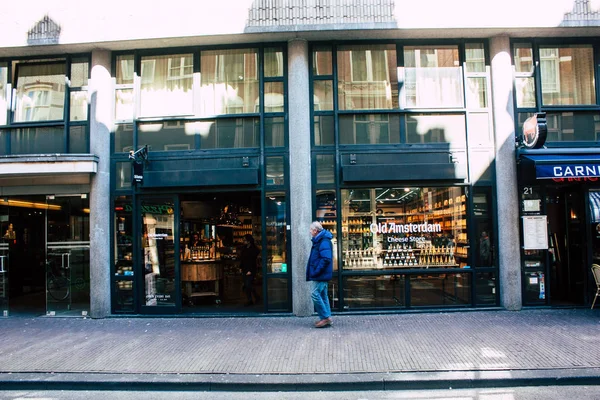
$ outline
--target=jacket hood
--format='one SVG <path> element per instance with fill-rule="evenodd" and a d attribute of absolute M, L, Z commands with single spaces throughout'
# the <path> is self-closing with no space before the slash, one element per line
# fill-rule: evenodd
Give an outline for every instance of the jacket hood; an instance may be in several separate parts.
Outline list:
<path fill-rule="evenodd" d="M 319 241 L 325 238 L 330 239 L 334 238 L 330 231 L 323 229 L 319 234 L 312 238 L 312 241 L 315 242 Z"/>

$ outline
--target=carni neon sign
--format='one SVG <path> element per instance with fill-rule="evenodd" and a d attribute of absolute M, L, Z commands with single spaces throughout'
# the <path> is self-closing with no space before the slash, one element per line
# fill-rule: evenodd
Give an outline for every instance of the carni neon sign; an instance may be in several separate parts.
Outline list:
<path fill-rule="evenodd" d="M 370 231 L 375 234 L 386 233 L 429 233 L 442 232 L 441 224 L 437 223 L 433 224 L 429 223 L 415 224 L 410 223 L 406 224 L 397 224 L 393 222 L 387 223 L 374 223 L 370 225 Z"/>

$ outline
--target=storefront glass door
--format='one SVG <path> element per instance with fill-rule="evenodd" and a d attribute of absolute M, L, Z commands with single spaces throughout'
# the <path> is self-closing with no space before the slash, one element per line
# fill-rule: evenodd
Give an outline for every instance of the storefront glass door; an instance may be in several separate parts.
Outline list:
<path fill-rule="evenodd" d="M 541 286 L 543 282 L 545 291 L 549 286 L 549 294 L 540 295 L 540 304 L 548 296 L 551 306 L 562 306 L 583 305 L 585 296 L 585 272 L 587 260 L 586 253 L 587 244 L 586 223 L 586 216 L 583 191 L 576 187 L 555 185 L 546 189 L 545 201 L 548 224 L 548 249 L 547 256 L 548 268 L 537 275 L 539 279 L 530 285 L 530 292 L 533 296 L 529 298 L 529 304 L 535 304 L 535 292 L 541 292 Z M 546 261 L 546 253 L 539 250 L 540 256 L 538 262 L 531 257 L 525 264 L 525 268 L 532 271 L 531 276 L 535 278 L 532 266 L 539 264 L 545 269 Z M 526 284 L 532 282 L 531 278 L 527 278 Z"/>
<path fill-rule="evenodd" d="M 64 196 L 46 196 L 46 223 L 46 315 L 88 315 L 90 300 L 89 257 L 89 200 L 87 194 L 79 194 Z"/>
<path fill-rule="evenodd" d="M 0 231 L 2 235 L 0 238 L 0 316 L 8 316 L 9 303 L 8 290 L 9 250 L 9 243 L 14 233 L 12 226 L 9 221 L 8 205 L 0 205 Z"/>
<path fill-rule="evenodd" d="M 152 313 L 158 313 L 173 312 L 181 307 L 179 292 L 179 257 L 174 256 L 180 251 L 175 241 L 175 228 L 176 224 L 175 203 L 173 198 L 167 197 L 153 198 L 144 198 L 140 201 L 141 221 L 141 252 L 140 256 L 143 280 L 144 296 L 142 306 L 143 312 Z"/>

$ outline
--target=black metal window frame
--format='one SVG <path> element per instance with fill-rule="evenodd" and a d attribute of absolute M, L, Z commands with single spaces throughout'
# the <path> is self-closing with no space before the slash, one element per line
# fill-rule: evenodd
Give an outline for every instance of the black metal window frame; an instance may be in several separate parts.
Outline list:
<path fill-rule="evenodd" d="M 343 42 L 311 42 L 309 47 L 310 91 L 311 107 L 310 111 L 311 133 L 312 187 L 313 218 L 317 215 L 317 191 L 325 190 L 334 192 L 339 205 L 342 189 L 371 187 L 372 183 L 358 186 L 344 185 L 341 181 L 341 154 L 350 152 L 355 153 L 375 153 L 383 151 L 395 152 L 400 151 L 425 150 L 433 151 L 447 149 L 447 144 L 424 144 L 418 145 L 406 143 L 406 134 L 403 121 L 410 114 L 436 113 L 464 115 L 466 131 L 465 149 L 469 155 L 469 128 L 466 115 L 472 110 L 491 112 L 491 102 L 484 108 L 467 108 L 466 86 L 468 74 L 465 67 L 466 61 L 466 44 L 483 44 L 485 65 L 490 66 L 488 39 L 467 39 L 469 40 L 383 41 Z M 373 44 L 396 44 L 397 66 L 404 66 L 402 46 L 441 46 L 458 45 L 463 84 L 463 108 L 426 109 L 422 108 L 402 108 L 400 100 L 398 109 L 352 110 L 339 111 L 338 100 L 337 46 L 352 44 L 368 45 Z M 341 145 L 339 137 L 339 116 L 362 114 L 400 115 L 400 144 L 357 145 Z M 319 80 L 331 80 L 333 84 L 333 110 L 323 111 L 315 111 L 314 106 L 313 82 Z M 333 118 L 334 132 L 334 144 L 315 146 L 314 120 L 317 116 L 329 116 Z M 369 276 L 388 275 L 391 271 L 345 271 L 339 265 L 333 279 L 338 284 L 335 295 L 338 300 L 338 311 L 344 311 L 343 278 L 350 276 Z M 493 273 L 499 283 L 497 254 L 493 266 L 489 267 L 451 270 L 451 272 L 471 274 L 471 304 L 465 305 L 451 306 L 456 308 L 467 307 L 491 307 L 477 304 L 475 281 L 478 273 Z M 313 75 L 313 49 L 318 48 L 330 47 L 332 62 L 332 75 Z M 334 183 L 317 184 L 316 160 L 318 155 L 334 155 Z M 492 194 L 495 190 L 491 182 L 475 183 L 449 183 L 445 184 L 417 182 L 406 183 L 398 182 L 391 182 L 376 185 L 380 187 L 390 187 L 401 184 L 422 187 L 435 187 L 464 186 L 469 194 L 474 188 L 490 187 Z M 473 195 L 467 195 L 467 230 L 470 244 L 474 241 Z M 439 308 L 440 306 L 425 306 L 411 307 L 410 302 L 410 279 L 405 280 L 405 306 L 393 310 Z M 396 271 L 399 275 L 416 276 L 425 272 L 448 273 L 448 270 L 403 270 Z M 341 239 L 342 215 L 338 212 L 336 218 L 336 222 L 339 244 Z M 497 239 L 496 207 L 492 203 L 492 225 Z M 491 85 L 489 67 L 486 72 L 469 75 L 487 77 L 487 89 Z M 498 306 L 499 301 L 500 288 L 498 284 L 495 289 L 495 303 L 492 307 Z M 473 266 L 474 256 L 470 251 L 469 264 Z M 341 260 L 341 245 L 338 245 L 338 260 Z M 368 311 L 372 308 L 365 308 L 356 311 Z M 493 172 L 491 181 L 496 180 Z M 380 307 L 371 310 L 382 310 Z M 498 243 L 492 243 L 496 248 Z"/>
<path fill-rule="evenodd" d="M 597 39 L 583 38 L 571 38 L 567 41 L 563 38 L 520 38 L 511 40 L 511 62 L 514 67 L 515 63 L 515 48 L 519 45 L 529 45 L 532 49 L 533 61 L 533 73 L 536 107 L 518 107 L 517 101 L 516 74 L 513 77 L 513 105 L 515 112 L 515 140 L 517 143 L 522 127 L 519 122 L 519 114 L 526 113 L 533 115 L 538 112 L 552 113 L 561 112 L 571 112 L 575 113 L 582 112 L 595 112 L 600 116 L 600 84 L 597 79 L 600 75 L 600 43 Z M 596 104 L 590 105 L 572 105 L 558 106 L 554 105 L 550 106 L 542 104 L 541 78 L 540 61 L 540 47 L 549 46 L 553 45 L 559 46 L 572 45 L 591 45 L 593 48 L 593 69 L 594 75 L 593 80 L 595 84 L 594 91 L 596 100 Z M 545 146 L 549 148 L 600 147 L 600 141 L 551 141 L 547 140 Z"/>
<path fill-rule="evenodd" d="M 188 151 L 149 151 L 149 162 L 169 160 L 176 160 L 182 157 L 230 157 L 259 156 L 260 181 L 256 189 L 262 197 L 261 208 L 262 216 L 266 213 L 265 196 L 271 192 L 284 192 L 287 199 L 286 214 L 290 216 L 289 187 L 289 141 L 288 98 L 287 43 L 274 42 L 272 43 L 246 43 L 233 46 L 199 46 L 180 48 L 168 48 L 120 51 L 112 53 L 112 75 L 115 76 L 117 56 L 134 55 L 135 71 L 139 71 L 141 56 L 147 56 L 189 53 L 194 54 L 194 72 L 200 72 L 200 55 L 202 51 L 258 48 L 258 64 L 260 104 L 257 112 L 242 114 L 225 114 L 202 117 L 194 116 L 148 117 L 116 122 L 120 124 L 130 124 L 133 130 L 133 150 L 138 148 L 138 131 L 140 123 L 174 121 L 197 122 L 238 118 L 259 118 L 259 148 L 229 148 L 201 149 L 199 136 L 196 140 L 196 148 Z M 111 260 L 111 308 L 113 313 L 135 314 L 140 312 L 141 306 L 137 295 L 140 289 L 136 287 L 135 278 L 128 276 L 115 276 L 115 265 Z M 125 152 L 114 152 L 114 131 L 111 135 L 111 205 L 120 196 L 130 196 L 134 205 L 140 195 L 171 195 L 176 196 L 181 193 L 190 193 L 198 189 L 169 188 L 154 190 L 132 185 L 127 188 L 117 189 L 115 179 L 118 163 L 129 163 L 129 154 Z M 280 112 L 265 112 L 264 87 L 265 82 L 282 82 L 284 94 L 284 109 Z M 133 312 L 119 312 L 116 308 L 116 286 L 118 281 L 133 281 L 133 292 L 136 296 Z M 283 53 L 283 77 L 264 77 L 264 54 L 266 48 L 280 48 Z M 283 118 L 284 145 L 276 147 L 265 147 L 265 118 Z M 267 157 L 284 157 L 284 185 L 266 185 L 266 165 Z M 292 270 L 291 259 L 288 259 L 288 268 L 286 273 L 263 273 L 265 283 L 270 278 L 287 278 L 288 303 L 287 310 L 276 310 L 272 312 L 290 312 L 292 303 Z M 267 260 L 266 241 L 267 237 L 263 234 L 262 259 Z M 268 291 L 267 286 L 263 285 L 263 297 L 267 312 Z M 224 187 L 223 189 L 207 188 L 208 191 L 215 192 L 219 190 L 234 191 L 235 187 Z M 291 254 L 292 237 L 288 237 L 286 248 L 287 254 Z M 111 232 L 114 232 L 114 210 L 111 210 Z M 134 222 L 133 237 L 137 237 L 140 228 Z M 111 243 L 111 259 L 114 260 L 115 243 Z M 262 231 L 266 233 L 266 220 L 262 218 Z M 110 242 L 114 241 L 113 235 Z M 176 227 L 177 233 L 180 227 Z"/>
<path fill-rule="evenodd" d="M 467 76 L 482 76 L 488 79 L 488 88 L 490 83 L 490 73 L 467 73 L 464 67 L 466 63 L 466 45 L 471 44 L 482 44 L 485 54 L 485 64 L 489 65 L 488 39 L 470 39 L 466 40 L 388 41 L 344 42 L 311 42 L 309 50 L 311 121 L 317 116 L 333 116 L 335 137 L 334 145 L 330 146 L 325 145 L 315 146 L 314 133 L 311 126 L 311 145 L 313 150 L 321 149 L 359 151 L 379 151 L 404 149 L 411 150 L 422 148 L 431 150 L 448 148 L 448 143 L 435 143 L 415 144 L 406 142 L 405 120 L 409 115 L 432 114 L 447 114 L 464 115 L 466 131 L 466 142 L 467 144 L 469 131 L 466 119 L 468 112 L 474 110 L 491 112 L 491 103 L 484 108 L 467 106 L 466 86 Z M 340 110 L 338 104 L 338 80 L 337 47 L 348 45 L 380 45 L 383 44 L 394 44 L 396 48 L 397 68 L 404 67 L 403 47 L 408 46 L 447 46 L 452 45 L 457 46 L 459 53 L 459 62 L 462 74 L 463 107 L 430 108 L 418 107 L 403 107 L 400 100 L 398 108 L 388 109 L 370 109 Z M 368 145 L 362 144 L 340 144 L 339 131 L 339 116 L 365 115 L 369 114 L 395 115 L 400 118 L 400 143 Z M 314 109 L 314 103 L 313 81 L 333 81 L 333 110 L 322 111 Z M 315 76 L 312 71 L 313 59 L 313 48 L 329 46 L 332 54 L 332 74 Z M 400 81 L 397 89 L 400 94 L 401 90 Z"/>
<path fill-rule="evenodd" d="M 6 63 L 8 70 L 8 77 L 7 82 L 11 87 L 11 93 L 8 99 L 11 105 L 7 111 L 7 125 L 0 125 L 0 131 L 11 131 L 12 129 L 35 128 L 63 128 L 63 153 L 68 154 L 69 150 L 70 127 L 83 126 L 86 134 L 86 146 L 85 153 L 89 153 L 90 149 L 90 131 L 89 124 L 90 106 L 88 102 L 87 111 L 88 118 L 84 121 L 70 121 L 70 94 L 74 92 L 87 91 L 89 86 L 71 87 L 70 83 L 71 79 L 71 66 L 73 62 L 81 60 L 87 60 L 88 66 L 88 81 L 91 76 L 91 54 L 87 53 L 80 54 L 52 55 L 45 55 L 26 57 L 4 58 L 0 58 L 0 63 Z M 28 122 L 14 122 L 14 113 L 12 104 L 17 100 L 13 98 L 13 92 L 15 91 L 18 77 L 17 72 L 19 65 L 35 65 L 58 64 L 65 64 L 65 97 L 63 105 L 63 117 L 59 120 L 55 120 Z M 4 144 L 7 155 L 11 155 L 11 135 L 4 135 Z"/>

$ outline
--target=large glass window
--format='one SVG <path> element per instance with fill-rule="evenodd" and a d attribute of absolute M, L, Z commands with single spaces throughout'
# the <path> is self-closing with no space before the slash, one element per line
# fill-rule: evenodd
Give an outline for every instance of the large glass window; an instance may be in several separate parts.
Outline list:
<path fill-rule="evenodd" d="M 280 112 L 284 112 L 284 87 L 283 82 L 266 82 L 264 85 L 264 111 L 268 113 Z M 259 99 L 257 98 L 255 102 L 256 106 L 255 112 L 259 112 Z"/>
<path fill-rule="evenodd" d="M 47 205 L 46 218 L 47 223 L 46 236 L 46 270 L 47 274 L 46 289 L 46 295 L 47 315 L 87 315 L 90 304 L 90 268 L 89 205 L 89 199 L 87 193 L 75 196 L 46 196 Z M 34 247 L 28 247 L 29 252 Z"/>
<path fill-rule="evenodd" d="M 115 72 L 116 78 L 115 101 L 115 120 L 132 120 L 134 115 L 134 89 L 133 85 L 134 81 L 134 56 L 132 55 L 122 55 L 116 57 L 116 66 Z"/>
<path fill-rule="evenodd" d="M 255 113 L 255 105 L 259 96 L 258 62 L 258 49 L 237 49 L 235 50 L 218 50 L 201 52 L 201 115 L 237 114 L 242 113 Z M 278 73 L 277 67 L 270 63 L 268 73 Z"/>
<path fill-rule="evenodd" d="M 266 48 L 264 51 L 264 77 L 283 77 L 284 73 L 284 68 L 285 60 L 284 62 L 283 52 L 281 48 Z"/>
<path fill-rule="evenodd" d="M 588 105 L 596 103 L 594 79 L 594 55 L 592 45 L 570 46 L 540 47 L 539 53 L 540 61 L 541 84 L 543 105 Z"/>
<path fill-rule="evenodd" d="M 122 152 L 127 153 L 133 149 L 133 124 L 120 124 L 116 126 L 114 134 L 114 152 Z"/>
<path fill-rule="evenodd" d="M 485 50 L 482 43 L 469 43 L 465 45 L 465 64 L 466 68 L 465 73 L 467 78 L 466 91 L 467 107 L 472 109 L 475 108 L 484 108 L 488 107 L 488 77 L 487 68 L 485 60 Z"/>
<path fill-rule="evenodd" d="M 313 84 L 313 90 L 314 94 L 313 98 L 315 111 L 328 111 L 333 110 L 333 82 L 330 80 L 315 80 Z"/>
<path fill-rule="evenodd" d="M 0 63 L 0 125 L 5 125 L 7 122 L 7 112 L 8 108 L 7 99 L 8 71 L 8 63 Z"/>
<path fill-rule="evenodd" d="M 132 164 L 129 160 L 125 162 L 117 162 L 116 164 L 114 180 L 115 178 L 115 187 L 117 190 L 122 189 L 130 189 L 132 185 Z"/>
<path fill-rule="evenodd" d="M 266 214 L 265 218 L 266 222 L 267 258 L 267 273 L 287 273 L 287 211 L 286 198 L 284 192 L 270 192 L 266 194 Z"/>
<path fill-rule="evenodd" d="M 471 303 L 471 274 L 425 274 L 427 275 L 411 276 L 410 285 L 411 289 L 410 304 L 415 307 L 422 306 L 436 306 L 440 307 L 447 306 L 467 305 Z"/>
<path fill-rule="evenodd" d="M 474 262 L 475 267 L 490 267 L 496 265 L 496 249 L 494 237 L 494 230 L 492 224 L 492 197 L 491 188 L 485 187 L 475 187 L 473 197 L 475 236 L 477 239 L 476 244 L 476 256 Z M 467 245 L 469 244 L 465 241 L 460 244 Z"/>
<path fill-rule="evenodd" d="M 367 270 L 413 268 L 461 268 L 468 267 L 467 214 L 465 190 L 461 187 L 431 188 L 397 187 L 395 188 L 345 189 L 341 190 L 342 198 L 342 232 L 343 268 L 347 270 Z"/>
<path fill-rule="evenodd" d="M 334 189 L 329 190 L 318 190 L 316 194 L 316 202 L 317 206 L 316 215 L 318 221 L 322 224 L 323 228 L 329 230 L 333 235 L 332 243 L 333 245 L 333 253 L 334 261 L 333 265 L 334 271 L 338 271 L 337 252 L 337 235 L 338 231 L 337 226 L 337 201 Z"/>
<path fill-rule="evenodd" d="M 271 156 L 266 158 L 265 162 L 266 176 L 266 184 L 270 186 L 277 186 L 285 184 L 285 171 L 284 156 Z"/>
<path fill-rule="evenodd" d="M 202 149 L 233 148 L 251 148 L 260 146 L 259 124 L 258 118 L 232 118 L 230 119 L 220 119 L 209 121 L 202 121 L 192 124 L 194 131 L 200 134 Z"/>
<path fill-rule="evenodd" d="M 384 275 L 382 276 L 352 276 L 344 277 L 343 282 L 343 293 L 345 308 L 347 310 L 366 308 L 396 308 L 405 306 L 405 275 Z"/>
<path fill-rule="evenodd" d="M 313 129 L 314 133 L 314 141 L 316 146 L 333 145 L 335 144 L 334 137 L 334 116 L 315 116 L 314 119 Z"/>
<path fill-rule="evenodd" d="M 600 113 L 596 112 L 572 111 L 567 112 L 547 112 L 547 142 L 581 142 L 579 141 L 594 142 L 600 140 Z M 526 119 L 533 115 L 530 113 L 521 113 L 518 115 L 519 125 L 519 131 L 522 132 L 522 127 Z"/>
<path fill-rule="evenodd" d="M 404 47 L 405 75 L 405 95 L 407 107 L 436 108 L 463 107 L 463 95 L 462 72 L 459 59 L 458 46 L 410 46 Z"/>
<path fill-rule="evenodd" d="M 354 115 L 340 115 L 340 144 L 388 144 L 400 142 L 400 119 L 398 115 L 388 114 L 358 114 Z"/>
<path fill-rule="evenodd" d="M 193 114 L 193 92 L 192 88 L 193 58 L 192 54 L 178 54 L 172 55 L 141 57 L 141 85 L 140 112 L 141 116 L 159 116 L 172 115 Z"/>
<path fill-rule="evenodd" d="M 166 121 L 162 122 L 140 123 L 138 137 L 138 142 L 140 146 L 149 145 L 149 150 L 156 151 L 190 150 L 195 148 L 195 136 L 194 123 L 186 123 L 182 121 Z"/>
<path fill-rule="evenodd" d="M 466 131 L 465 116 L 462 114 L 426 114 L 421 115 L 411 114 L 406 119 L 407 143 L 449 143 L 461 147 L 466 147 Z"/>
<path fill-rule="evenodd" d="M 340 46 L 337 53 L 338 69 L 338 85 L 339 109 L 344 110 L 375 109 L 387 109 L 398 108 L 398 84 L 396 54 L 396 49 L 394 45 L 383 45 L 357 46 Z"/>
<path fill-rule="evenodd" d="M 264 118 L 265 142 L 265 147 L 283 147 L 285 144 L 285 121 L 284 117 L 274 117 L 270 118 Z"/>
<path fill-rule="evenodd" d="M 515 88 L 517 107 L 536 107 L 535 88 L 533 54 L 533 50 L 531 45 L 527 43 L 519 43 L 514 45 L 513 53 L 515 69 Z"/>
<path fill-rule="evenodd" d="M 332 75 L 332 64 L 333 66 L 331 46 L 318 46 L 313 49 L 313 75 Z"/>
<path fill-rule="evenodd" d="M 61 63 L 23 64 L 17 64 L 16 77 L 16 97 L 17 105 L 14 117 L 14 122 L 31 122 L 57 120 L 64 120 L 65 81 L 65 62 Z"/>
<path fill-rule="evenodd" d="M 144 265 L 145 301 L 145 306 L 172 306 L 176 303 L 175 280 L 175 253 L 174 230 L 174 214 L 173 203 L 169 200 L 153 199 L 141 202 L 142 223 L 142 235 L 141 246 Z"/>
<path fill-rule="evenodd" d="M 73 154 L 80 153 L 78 154 L 88 153 L 89 146 L 88 142 L 87 125 L 72 125 L 69 130 L 69 147 L 68 152 Z"/>
<path fill-rule="evenodd" d="M 34 154 L 57 153 L 65 153 L 64 127 L 59 126 L 57 127 L 26 127 L 12 130 L 10 139 L 11 145 L 11 154 Z"/>
<path fill-rule="evenodd" d="M 75 59 L 71 61 L 70 80 L 70 121 L 85 121 L 88 117 L 87 113 L 88 109 L 87 96 L 87 91 L 89 68 L 89 64 L 87 59 Z"/>
<path fill-rule="evenodd" d="M 72 91 L 70 94 L 70 121 L 73 122 L 86 121 L 87 119 L 88 104 L 87 101 L 87 91 L 82 90 L 80 91 Z"/>

